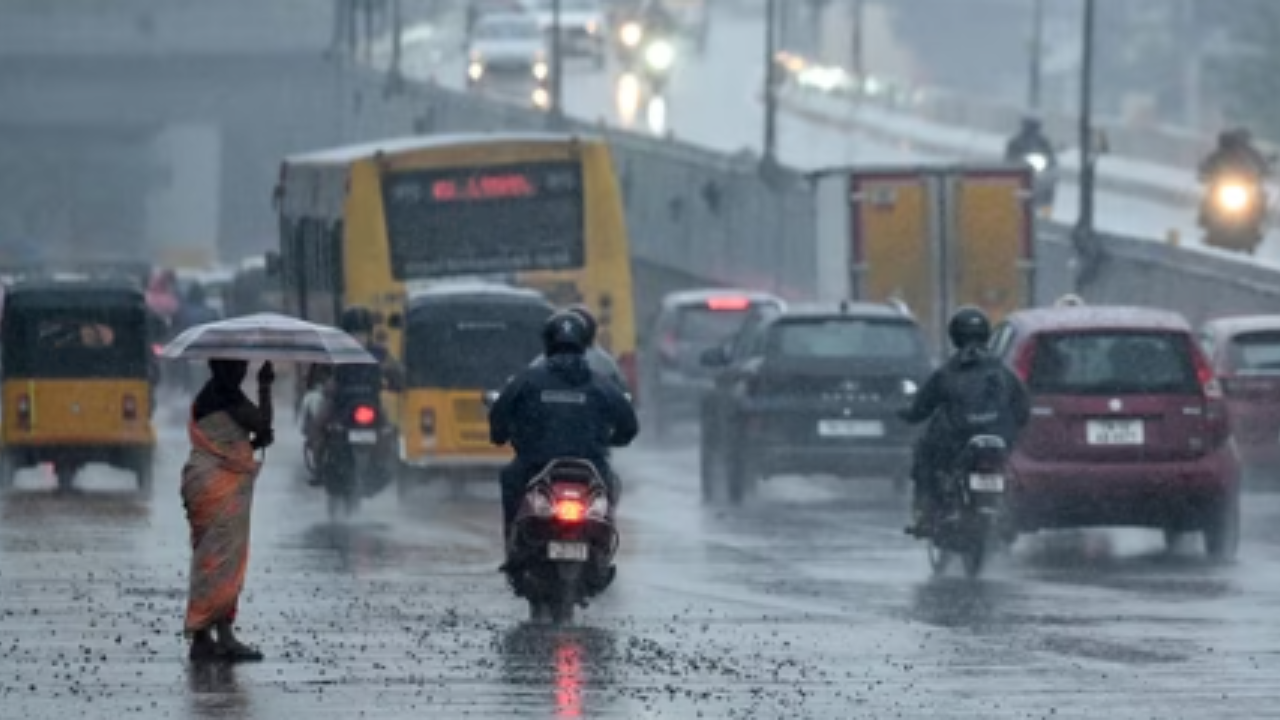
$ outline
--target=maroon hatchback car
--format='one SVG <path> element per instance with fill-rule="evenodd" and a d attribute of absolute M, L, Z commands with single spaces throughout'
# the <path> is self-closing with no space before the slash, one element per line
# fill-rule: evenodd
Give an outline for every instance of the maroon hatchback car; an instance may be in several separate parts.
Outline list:
<path fill-rule="evenodd" d="M 1230 435 L 1222 392 L 1189 324 L 1179 314 L 1153 309 L 1118 307 L 1071 307 L 1021 311 L 1010 316 L 993 337 L 993 349 L 1026 382 L 1032 401 L 1031 420 L 1016 444 L 1011 460 L 1013 484 L 1008 503 L 1015 532 L 1071 527 L 1132 526 L 1164 530 L 1170 544 L 1184 532 L 1203 532 L 1207 553 L 1223 560 L 1233 556 L 1238 543 L 1240 467 Z"/>
<path fill-rule="evenodd" d="M 1251 476 L 1260 479 L 1265 474 L 1277 475 L 1276 468 L 1280 466 L 1280 315 L 1224 318 L 1206 323 L 1201 332 L 1201 343 L 1222 383 L 1234 440 L 1244 466 Z"/>

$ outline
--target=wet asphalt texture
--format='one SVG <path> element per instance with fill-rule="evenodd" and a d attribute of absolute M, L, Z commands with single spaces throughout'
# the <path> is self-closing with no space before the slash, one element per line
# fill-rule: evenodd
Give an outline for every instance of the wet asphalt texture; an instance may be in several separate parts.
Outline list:
<path fill-rule="evenodd" d="M 1204 558 L 1197 538 L 1169 553 L 1159 532 L 1113 531 L 1054 533 L 1022 539 L 978 580 L 930 576 L 924 547 L 901 534 L 906 502 L 886 482 L 775 478 L 744 507 L 704 506 L 699 497 L 697 445 L 690 441 L 638 446 L 617 456 L 628 489 L 623 501 L 619 580 L 568 628 L 534 627 L 496 569 L 501 562 L 496 485 L 419 486 L 402 502 L 389 490 L 346 523 L 329 523 L 323 494 L 301 480 L 299 441 L 283 420 L 257 489 L 249 578 L 241 609 L 240 634 L 267 654 L 265 662 L 233 666 L 190 664 L 181 634 L 190 553 L 178 486 L 187 444 L 179 413 L 164 408 L 157 417 L 163 437 L 155 496 L 147 501 L 133 492 L 131 476 L 88 468 L 74 493 L 58 494 L 51 473 L 28 471 L 0 502 L 0 718 L 409 718 L 1259 718 L 1280 716 L 1280 564 L 1280 494 L 1250 493 L 1245 500 L 1244 540 L 1238 562 L 1218 567 Z"/>

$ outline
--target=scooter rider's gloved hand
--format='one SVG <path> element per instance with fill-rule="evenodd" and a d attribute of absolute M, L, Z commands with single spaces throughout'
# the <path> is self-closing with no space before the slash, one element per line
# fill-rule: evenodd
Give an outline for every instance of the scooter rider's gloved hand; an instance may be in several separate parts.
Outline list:
<path fill-rule="evenodd" d="M 262 365 L 257 375 L 257 378 L 259 385 L 270 385 L 274 382 L 275 376 L 272 362 L 268 361 Z"/>
<path fill-rule="evenodd" d="M 255 434 L 255 436 L 251 444 L 254 449 L 264 449 L 270 446 L 274 443 L 274 432 L 271 428 L 263 432 Z"/>

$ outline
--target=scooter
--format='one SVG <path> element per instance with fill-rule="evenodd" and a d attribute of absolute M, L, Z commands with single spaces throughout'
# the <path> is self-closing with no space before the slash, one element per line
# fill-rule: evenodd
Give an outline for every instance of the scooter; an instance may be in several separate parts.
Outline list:
<path fill-rule="evenodd" d="M 939 474 L 941 505 L 926 533 L 916 534 L 918 539 L 927 540 L 930 565 L 935 575 L 945 574 L 955 556 L 961 557 L 966 575 L 974 579 L 981 574 L 990 551 L 999 539 L 1002 528 L 1006 492 L 1009 485 L 1008 460 L 1009 451 L 1004 440 L 997 436 L 981 435 L 971 439 L 958 457 L 953 469 Z"/>
<path fill-rule="evenodd" d="M 337 410 L 325 427 L 325 439 L 315 463 L 317 475 L 326 492 L 330 520 L 349 518 L 357 512 L 363 499 L 373 497 L 390 484 L 392 476 L 387 448 L 391 446 L 395 429 L 384 417 L 376 402 L 349 402 Z"/>

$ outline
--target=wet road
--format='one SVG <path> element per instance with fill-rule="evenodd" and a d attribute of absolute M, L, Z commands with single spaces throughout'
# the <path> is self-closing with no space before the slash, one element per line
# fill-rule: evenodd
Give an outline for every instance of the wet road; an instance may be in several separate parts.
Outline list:
<path fill-rule="evenodd" d="M 703 508 L 697 497 L 695 447 L 636 448 L 619 457 L 628 484 L 619 582 L 568 630 L 531 628 L 499 575 L 495 488 L 477 486 L 459 498 L 439 487 L 423 488 L 402 505 L 389 492 L 348 526 L 327 523 L 323 498 L 296 478 L 292 439 L 273 449 L 258 488 L 251 573 L 242 613 L 242 634 L 268 655 L 265 663 L 199 671 L 188 668 L 180 635 L 188 554 L 176 479 L 186 441 L 169 428 L 154 501 L 139 501 L 125 476 L 92 470 L 75 496 L 54 496 L 51 478 L 30 472 L 4 500 L 0 521 L 0 716 L 18 718 L 108 717 L 247 718 L 328 717 L 714 718 L 975 717 L 1255 718 L 1273 715 L 1280 644 L 1279 498 L 1249 496 L 1241 561 L 1233 567 L 1213 568 L 1194 549 L 1168 556 L 1155 533 L 1087 533 L 1025 539 L 982 580 L 930 579 L 922 549 L 901 536 L 902 502 L 886 485 L 809 478 L 777 479 L 743 509 Z"/>

